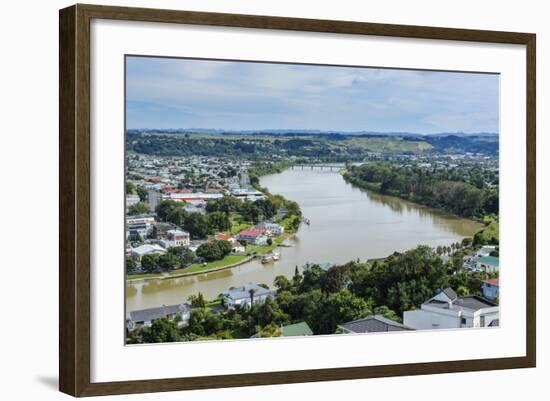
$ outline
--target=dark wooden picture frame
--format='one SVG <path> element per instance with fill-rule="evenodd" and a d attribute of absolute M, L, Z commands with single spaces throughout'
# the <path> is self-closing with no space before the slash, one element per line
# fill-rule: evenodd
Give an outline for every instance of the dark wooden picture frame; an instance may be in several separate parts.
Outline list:
<path fill-rule="evenodd" d="M 365 23 L 355 22 L 164 10 L 87 5 L 75 5 L 60 11 L 59 22 L 60 31 L 59 112 L 60 135 L 59 194 L 59 219 L 60 227 L 59 244 L 60 266 L 59 319 L 59 387 L 62 392 L 75 396 L 85 396 L 166 391 L 354 379 L 532 367 L 536 366 L 536 268 L 535 263 L 536 231 L 535 210 L 536 202 L 535 129 L 536 113 L 535 58 L 536 34 Z M 195 377 L 94 383 L 90 379 L 91 345 L 90 324 L 90 71 L 90 23 L 93 18 L 102 19 L 169 23 L 332 33 L 511 44 L 526 45 L 527 97 L 527 164 L 526 291 L 526 356 L 517 357 L 357 367 Z"/>

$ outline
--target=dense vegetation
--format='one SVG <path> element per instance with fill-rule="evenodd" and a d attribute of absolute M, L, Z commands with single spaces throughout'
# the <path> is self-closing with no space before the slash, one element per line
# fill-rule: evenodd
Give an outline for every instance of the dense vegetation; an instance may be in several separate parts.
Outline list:
<path fill-rule="evenodd" d="M 498 188 L 494 186 L 498 181 L 498 175 L 493 171 L 476 167 L 468 167 L 448 169 L 443 169 L 412 167 L 402 167 L 387 163 L 380 162 L 364 164 L 359 166 L 351 166 L 344 176 L 346 180 L 360 187 L 374 190 L 381 193 L 395 196 L 428 206 L 442 209 L 464 217 L 480 217 L 490 214 L 498 214 L 499 206 Z"/>
<path fill-rule="evenodd" d="M 257 333 L 265 337 L 280 335 L 279 326 L 304 321 L 312 328 L 314 334 L 331 334 L 336 332 L 339 324 L 373 314 L 378 314 L 397 321 L 404 311 L 417 308 L 440 289 L 450 286 L 461 295 L 481 295 L 481 282 L 483 275 L 476 273 L 457 273 L 452 261 L 445 262 L 438 256 L 444 251 L 421 246 L 401 254 L 395 254 L 383 260 L 372 263 L 358 263 L 352 262 L 325 270 L 317 265 L 307 266 L 302 273 L 297 270 L 291 279 L 278 275 L 273 282 L 277 295 L 263 304 L 256 304 L 252 307 L 224 311 L 218 314 L 213 313 L 206 302 L 192 301 L 197 308 L 193 311 L 188 327 L 177 328 L 177 322 L 154 323 L 152 327 L 139 329 L 129 334 L 129 343 L 168 341 L 183 341 L 205 339 L 247 338 Z M 462 244 L 457 243 L 449 250 L 450 254 L 462 252 Z"/>
<path fill-rule="evenodd" d="M 230 196 L 226 196 L 218 200 L 209 201 L 206 206 L 207 215 L 205 215 L 195 212 L 187 212 L 184 208 L 186 203 L 178 201 L 172 201 L 168 200 L 160 202 L 156 209 L 157 215 L 160 221 L 169 222 L 178 226 L 189 232 L 192 238 L 197 239 L 203 239 L 212 234 L 217 232 L 228 231 L 232 228 L 232 223 L 230 217 L 231 214 L 238 214 L 241 221 L 247 221 L 254 224 L 274 216 L 279 208 L 286 204 L 285 200 L 278 197 L 263 199 L 252 202 L 247 200 L 243 201 L 237 198 Z"/>
<path fill-rule="evenodd" d="M 141 260 L 141 266 L 144 272 L 150 273 L 162 271 L 170 271 L 189 266 L 193 262 L 195 261 L 197 255 L 187 247 L 179 246 L 175 247 L 170 247 L 167 253 L 162 255 L 154 254 L 148 254 L 143 256 Z M 130 258 L 127 258 L 126 265 L 127 271 L 133 270 L 136 266 L 135 262 Z"/>

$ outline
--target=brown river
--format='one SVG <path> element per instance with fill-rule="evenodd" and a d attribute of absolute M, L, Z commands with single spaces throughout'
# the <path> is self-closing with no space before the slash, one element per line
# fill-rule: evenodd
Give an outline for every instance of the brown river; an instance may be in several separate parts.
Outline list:
<path fill-rule="evenodd" d="M 272 287 L 274 278 L 278 275 L 293 276 L 296 266 L 300 267 L 308 263 L 342 263 L 352 260 L 363 260 L 384 257 L 396 251 L 403 251 L 423 244 L 432 246 L 449 245 L 480 230 L 481 224 L 417 205 L 400 199 L 377 194 L 357 188 L 347 183 L 337 171 L 315 169 L 289 169 L 282 173 L 262 177 L 261 184 L 275 194 L 280 194 L 299 203 L 305 218 L 310 219 L 311 225 L 302 224 L 295 237 L 287 241 L 292 246 L 279 248 L 280 260 L 269 264 L 263 264 L 257 259 L 234 268 L 195 276 L 170 279 L 128 283 L 126 287 L 127 311 L 185 302 L 190 295 L 202 292 L 207 299 L 213 299 L 224 290 L 250 282 L 264 283 Z"/>

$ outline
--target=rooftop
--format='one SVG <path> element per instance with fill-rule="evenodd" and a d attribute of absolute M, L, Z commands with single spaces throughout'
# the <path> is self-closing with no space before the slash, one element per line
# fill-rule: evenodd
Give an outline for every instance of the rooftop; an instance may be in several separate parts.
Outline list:
<path fill-rule="evenodd" d="M 227 290 L 222 293 L 223 296 L 228 297 L 234 300 L 241 299 L 246 299 L 250 298 L 250 291 L 254 289 L 254 296 L 260 296 L 271 295 L 272 291 L 254 283 L 248 283 L 248 284 Z"/>
<path fill-rule="evenodd" d="M 496 304 L 484 298 L 477 296 L 468 296 L 464 297 L 460 297 L 451 303 L 441 301 L 434 299 L 430 300 L 423 304 L 428 305 L 434 307 L 445 309 L 455 310 L 468 309 L 476 311 L 481 309 L 493 307 L 497 306 Z"/>
<path fill-rule="evenodd" d="M 248 236 L 259 236 L 264 234 L 264 231 L 260 229 L 251 229 L 249 230 L 245 230 L 240 232 L 239 235 Z"/>
<path fill-rule="evenodd" d="M 167 317 L 167 316 L 179 313 L 183 313 L 190 312 L 190 307 L 186 304 L 179 304 L 177 305 L 164 306 L 159 307 L 140 310 L 133 311 L 128 313 L 128 318 L 134 322 L 143 322 L 150 321 Z"/>
<path fill-rule="evenodd" d="M 313 332 L 306 322 L 301 322 L 289 325 L 281 327 L 281 335 L 285 337 L 294 336 L 304 336 L 313 335 Z"/>
<path fill-rule="evenodd" d="M 145 244 L 132 249 L 131 247 L 130 251 L 139 255 L 144 255 L 153 252 L 158 252 L 165 253 L 166 251 L 165 249 L 158 245 L 154 244 Z"/>
<path fill-rule="evenodd" d="M 344 323 L 339 326 L 346 330 L 353 333 L 387 332 L 392 331 L 399 331 L 414 330 L 400 323 L 384 317 L 380 315 L 372 315 L 364 318 Z"/>
<path fill-rule="evenodd" d="M 482 256 L 484 257 L 480 257 L 477 262 L 480 263 L 497 267 L 499 267 L 499 259 L 498 257 L 490 256 Z"/>
<path fill-rule="evenodd" d="M 499 278 L 492 278 L 488 279 L 483 281 L 483 282 L 492 286 L 494 286 L 498 287 L 499 285 Z"/>

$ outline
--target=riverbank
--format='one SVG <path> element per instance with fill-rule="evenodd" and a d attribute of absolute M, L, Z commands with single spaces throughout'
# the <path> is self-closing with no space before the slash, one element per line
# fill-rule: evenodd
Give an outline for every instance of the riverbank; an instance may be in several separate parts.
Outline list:
<path fill-rule="evenodd" d="M 203 264 L 194 264 L 185 268 L 174 270 L 170 272 L 129 275 L 127 274 L 126 283 L 134 283 L 143 281 L 162 280 L 194 276 L 229 269 L 240 266 L 273 251 L 280 246 L 285 241 L 293 236 L 295 232 L 290 233 L 286 233 L 274 239 L 272 245 L 264 245 L 251 248 L 246 255 L 228 255 L 223 259 Z"/>

